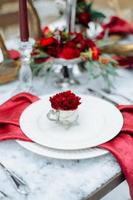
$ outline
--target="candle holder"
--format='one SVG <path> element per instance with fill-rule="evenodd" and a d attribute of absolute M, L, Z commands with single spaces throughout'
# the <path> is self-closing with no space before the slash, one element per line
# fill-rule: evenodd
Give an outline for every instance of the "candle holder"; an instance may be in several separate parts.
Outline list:
<path fill-rule="evenodd" d="M 66 11 L 67 29 L 68 32 L 74 32 L 75 30 L 75 24 L 76 10 L 76 6 L 77 0 L 72 0 L 74 1 L 70 0 L 67 0 Z"/>
<path fill-rule="evenodd" d="M 74 67 L 80 63 L 81 63 L 81 59 L 79 58 L 69 59 L 57 58 L 55 59 L 54 60 L 54 64 L 57 65 L 61 65 L 60 76 L 60 77 L 56 82 L 56 84 L 58 87 L 65 88 L 69 87 L 71 85 L 80 84 L 78 80 L 74 77 L 73 70 Z M 75 25 L 76 11 L 76 6 L 77 0 L 67 0 L 66 5 L 66 18 L 67 32 L 70 33 L 74 33 L 75 29 Z"/>
<path fill-rule="evenodd" d="M 19 73 L 19 91 L 23 91 L 28 92 L 32 91 L 32 73 L 30 65 L 30 61 L 32 49 L 33 43 L 30 41 L 26 41 L 28 42 L 20 42 L 20 48 L 19 48 L 21 55 L 21 67 Z"/>
<path fill-rule="evenodd" d="M 78 85 L 80 84 L 79 80 L 76 79 L 73 70 L 74 72 L 74 68 L 79 66 L 81 62 L 81 58 L 69 59 L 65 59 L 57 58 L 59 59 L 54 59 L 54 65 L 59 65 L 61 66 L 61 70 L 60 71 L 59 76 L 55 82 L 56 86 L 62 88 L 68 88 L 72 85 Z"/>

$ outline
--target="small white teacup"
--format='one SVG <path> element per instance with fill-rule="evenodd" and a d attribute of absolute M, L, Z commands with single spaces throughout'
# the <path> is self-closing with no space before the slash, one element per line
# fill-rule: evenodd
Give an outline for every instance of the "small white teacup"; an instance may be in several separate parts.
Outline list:
<path fill-rule="evenodd" d="M 63 125 L 71 125 L 76 123 L 78 119 L 79 115 L 78 114 L 78 110 L 69 110 L 71 111 L 67 110 L 69 111 L 61 110 L 50 110 L 47 115 L 48 119 L 52 121 L 58 122 Z"/>

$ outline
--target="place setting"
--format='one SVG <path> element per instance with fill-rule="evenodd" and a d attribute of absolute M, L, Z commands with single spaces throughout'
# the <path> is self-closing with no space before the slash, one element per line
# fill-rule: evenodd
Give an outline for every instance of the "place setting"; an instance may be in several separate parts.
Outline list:
<path fill-rule="evenodd" d="M 124 156 L 125 152 L 131 152 L 131 147 L 132 143 L 130 139 L 132 130 L 132 125 L 130 124 L 132 120 L 132 105 L 120 106 L 116 106 L 104 100 L 92 96 L 75 94 L 71 91 L 64 91 L 56 94 L 46 95 L 41 99 L 29 93 L 21 93 L 14 96 L 3 104 L 0 106 L 0 140 L 14 140 L 23 147 L 35 153 L 48 157 L 59 159 L 74 160 L 86 159 L 106 155 L 109 151 L 116 157 L 123 167 L 123 172 L 127 170 Z M 126 178 L 129 179 L 130 176 L 127 172 Z M 130 161 L 127 160 L 129 163 L 128 167 L 131 168 Z M 120 152 L 118 148 L 122 148 Z"/>
<path fill-rule="evenodd" d="M 32 104 L 27 108 L 24 111 L 20 117 L 20 127 L 24 134 L 35 143 L 28 143 L 16 141 L 21 145 L 30 150 L 39 154 L 52 157 L 52 152 L 54 157 L 65 159 L 80 159 L 98 156 L 108 153 L 104 150 L 100 150 L 96 148 L 92 148 L 110 140 L 118 134 L 122 127 L 123 123 L 123 118 L 121 114 L 117 108 L 104 100 L 99 99 L 99 98 L 86 95 L 81 95 L 81 97 L 76 97 L 76 95 L 70 91 L 66 91 L 55 95 L 53 99 L 57 97 L 57 104 L 67 103 L 67 96 L 69 102 L 69 95 L 70 97 L 70 101 L 75 101 L 71 97 L 71 95 L 81 100 L 76 103 L 80 103 L 79 108 L 76 108 L 76 110 L 70 110 L 69 105 L 67 110 L 51 110 L 52 108 L 49 101 L 50 97 L 49 95 L 44 96 L 42 99 Z M 60 98 L 66 95 L 66 99 L 64 99 L 64 102 L 60 100 Z"/>

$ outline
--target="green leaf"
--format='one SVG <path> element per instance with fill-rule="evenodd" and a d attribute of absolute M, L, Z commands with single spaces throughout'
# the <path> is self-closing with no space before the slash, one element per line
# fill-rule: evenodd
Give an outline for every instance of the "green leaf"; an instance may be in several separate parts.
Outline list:
<path fill-rule="evenodd" d="M 105 65 L 99 62 L 92 61 L 88 61 L 85 66 L 87 71 L 88 71 L 88 77 L 91 81 L 91 79 L 95 79 L 99 77 L 102 77 L 105 83 L 106 83 L 106 86 L 109 90 L 112 86 L 113 88 L 113 83 L 115 79 L 118 75 L 115 67 L 113 67 L 112 63 L 107 63 L 109 64 Z"/>
<path fill-rule="evenodd" d="M 31 65 L 32 72 L 34 77 L 35 76 L 40 76 L 41 74 L 46 75 L 48 75 L 49 71 L 52 66 L 52 63 L 50 62 L 44 62 L 40 64 L 36 64 L 33 62 L 32 61 L 30 65 Z"/>
<path fill-rule="evenodd" d="M 89 13 L 91 12 L 92 8 L 93 2 L 89 2 L 91 3 L 86 4 L 85 11 Z"/>
<path fill-rule="evenodd" d="M 92 10 L 94 11 L 91 10 L 91 14 L 90 12 L 91 16 L 91 18 L 93 21 L 100 20 L 106 17 L 103 13 L 96 11 Z"/>
<path fill-rule="evenodd" d="M 79 13 L 80 12 L 84 12 L 84 11 L 86 7 L 86 3 L 85 2 L 81 2 L 77 4 L 77 12 Z"/>
<path fill-rule="evenodd" d="M 81 2 L 77 4 L 77 10 L 78 14 L 80 12 L 85 12 L 90 13 L 90 12 L 92 8 L 93 2 L 88 3 L 84 2 Z"/>

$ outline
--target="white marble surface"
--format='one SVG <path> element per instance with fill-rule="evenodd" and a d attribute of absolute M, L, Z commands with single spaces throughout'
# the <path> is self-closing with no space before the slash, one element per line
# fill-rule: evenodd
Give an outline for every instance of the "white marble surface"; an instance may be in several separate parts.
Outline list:
<path fill-rule="evenodd" d="M 45 199 L 50 200 L 81 200 L 84 196 L 84 198 L 98 187 L 108 180 L 110 178 L 120 171 L 119 167 L 111 155 L 100 157 L 98 158 L 79 161 L 68 161 L 52 159 L 47 159 L 49 158 L 39 156 L 28 151 L 19 146 L 16 142 L 12 141 L 6 142 L 0 142 L 0 160 L 8 167 L 13 170 L 24 178 L 28 184 L 31 190 L 28 196 L 19 195 L 19 193 L 14 190 L 14 188 L 9 180 L 5 175 L 5 173 L 0 168 L 0 178 L 1 180 L 0 189 L 10 196 L 11 196 L 13 200 L 19 200 L 23 199 L 32 200 L 41 200 Z"/>
<path fill-rule="evenodd" d="M 86 197 L 93 191 L 107 181 L 113 176 L 119 172 L 120 168 L 114 158 L 109 154 L 108 155 L 96 158 L 83 160 L 79 161 L 69 161 L 52 159 L 40 156 L 29 151 L 24 149 L 20 146 L 14 141 L 5 141 L 0 143 L 0 160 L 8 167 L 23 177 L 28 184 L 31 190 L 28 196 L 24 196 L 15 191 L 13 186 L 9 180 L 6 176 L 2 169 L 0 169 L 0 189 L 6 193 L 14 200 L 22 199 L 33 200 L 80 200 Z M 126 70 L 119 70 L 119 76 L 115 82 L 116 90 L 128 96 L 133 97 L 133 91 L 132 87 L 133 83 L 133 72 Z M 0 86 L 0 103 L 1 103 L 8 99 L 16 87 L 17 81 L 16 82 Z M 50 92 L 51 91 L 42 86 L 46 84 L 43 82 L 41 77 L 40 80 L 35 80 L 37 88 L 40 88 L 39 93 L 42 94 Z M 85 87 L 81 86 L 81 88 L 78 88 L 79 92 L 85 93 Z M 122 99 L 118 99 L 114 98 L 121 103 L 128 103 Z M 99 85 L 97 81 L 95 81 L 94 84 Z"/>

